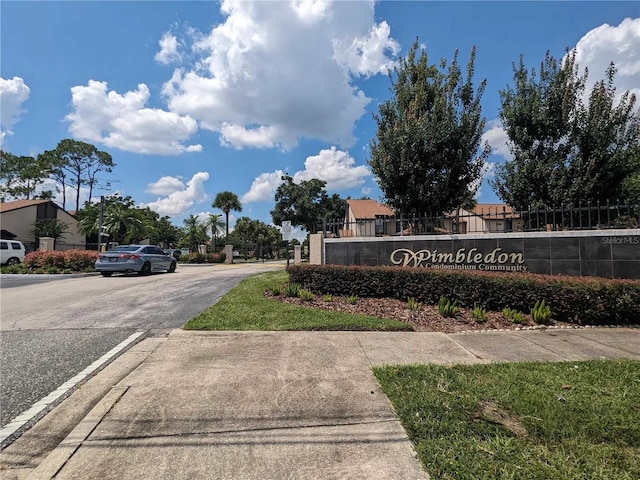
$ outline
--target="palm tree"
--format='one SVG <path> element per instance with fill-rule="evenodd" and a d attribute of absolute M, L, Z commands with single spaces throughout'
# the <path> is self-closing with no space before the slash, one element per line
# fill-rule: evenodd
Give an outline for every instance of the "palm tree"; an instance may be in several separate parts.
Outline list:
<path fill-rule="evenodd" d="M 233 211 L 242 212 L 242 207 L 237 195 L 232 192 L 228 191 L 224 191 L 217 194 L 212 205 L 213 208 L 217 208 L 221 210 L 225 213 L 226 219 L 226 237 L 225 242 L 228 243 L 229 231 L 229 213 L 232 209 Z"/>
<path fill-rule="evenodd" d="M 30 234 L 38 239 L 44 237 L 50 237 L 54 238 L 54 248 L 58 239 L 65 237 L 70 225 L 57 218 L 46 218 L 36 220 L 33 225 L 34 227 Z"/>
<path fill-rule="evenodd" d="M 217 240 L 219 234 L 224 231 L 226 225 L 224 221 L 222 221 L 220 214 L 210 214 L 209 218 L 207 221 L 207 225 L 211 230 L 213 247 L 215 253 L 216 242 L 216 238 Z"/>
<path fill-rule="evenodd" d="M 142 217 L 142 213 L 136 209 L 130 208 L 122 204 L 109 205 L 104 214 L 104 218 L 103 227 L 105 231 L 115 241 L 127 243 L 141 240 L 144 236 L 146 232 L 146 227 Z"/>
<path fill-rule="evenodd" d="M 183 228 L 183 237 L 182 239 L 183 243 L 187 244 L 191 250 L 198 252 L 198 246 L 204 243 L 209 238 L 206 229 L 206 224 L 202 222 L 195 216 L 192 213 L 189 217 L 183 220 L 184 227 Z"/>

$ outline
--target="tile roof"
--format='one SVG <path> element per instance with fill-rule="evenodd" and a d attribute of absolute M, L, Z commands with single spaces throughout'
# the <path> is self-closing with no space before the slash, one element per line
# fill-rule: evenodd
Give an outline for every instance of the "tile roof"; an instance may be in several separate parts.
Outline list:
<path fill-rule="evenodd" d="M 4 202 L 0 203 L 0 213 L 14 210 L 31 206 L 50 202 L 50 200 L 42 199 L 38 199 L 36 200 L 20 200 L 9 202 Z"/>
<path fill-rule="evenodd" d="M 476 204 L 473 209 L 470 210 L 470 212 L 481 217 L 485 218 L 495 218 L 504 216 L 507 218 L 520 218 L 519 214 L 511 207 L 505 204 Z"/>
<path fill-rule="evenodd" d="M 374 200 L 366 199 L 368 200 L 354 200 L 350 199 L 346 201 L 355 219 L 373 219 L 377 216 L 393 216 L 395 212 L 386 206 L 381 204 Z"/>

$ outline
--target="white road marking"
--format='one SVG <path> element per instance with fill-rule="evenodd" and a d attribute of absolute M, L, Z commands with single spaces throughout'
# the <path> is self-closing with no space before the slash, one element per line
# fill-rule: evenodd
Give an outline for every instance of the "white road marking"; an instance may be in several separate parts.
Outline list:
<path fill-rule="evenodd" d="M 78 384 L 94 373 L 98 369 L 144 334 L 146 332 L 136 332 L 101 357 L 75 376 L 60 386 L 48 395 L 33 405 L 14 419 L 7 425 L 0 430 L 0 444 L 20 429 L 26 424 L 39 415 Z"/>

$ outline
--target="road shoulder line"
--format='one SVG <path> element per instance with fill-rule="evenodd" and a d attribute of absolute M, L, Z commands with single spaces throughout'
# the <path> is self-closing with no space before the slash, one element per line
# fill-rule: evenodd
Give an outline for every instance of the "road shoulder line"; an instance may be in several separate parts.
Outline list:
<path fill-rule="evenodd" d="M 122 351 L 137 341 L 146 332 L 140 331 L 134 333 L 119 344 L 72 378 L 64 383 L 48 395 L 34 404 L 28 409 L 19 415 L 8 424 L 0 430 L 0 445 L 15 434 L 27 424 L 47 410 L 76 386 L 94 373 Z"/>

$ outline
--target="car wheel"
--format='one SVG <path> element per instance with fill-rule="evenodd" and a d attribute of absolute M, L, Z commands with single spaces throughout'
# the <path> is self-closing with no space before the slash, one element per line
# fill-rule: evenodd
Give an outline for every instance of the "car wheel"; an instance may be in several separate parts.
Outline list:
<path fill-rule="evenodd" d="M 172 262 L 168 270 L 168 273 L 174 273 L 176 270 L 176 262 Z"/>
<path fill-rule="evenodd" d="M 7 266 L 14 265 L 16 265 L 20 263 L 19 259 L 15 257 L 11 257 L 13 258 L 9 258 L 6 263 Z"/>
<path fill-rule="evenodd" d="M 139 270 L 139 275 L 149 275 L 151 272 L 151 265 L 149 262 L 145 262 L 142 267 L 140 271 Z"/>
<path fill-rule="evenodd" d="M 112 273 L 114 272 L 101 272 L 101 275 L 104 277 L 108 277 L 112 276 Z"/>

